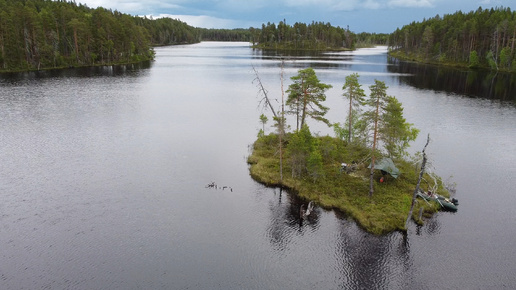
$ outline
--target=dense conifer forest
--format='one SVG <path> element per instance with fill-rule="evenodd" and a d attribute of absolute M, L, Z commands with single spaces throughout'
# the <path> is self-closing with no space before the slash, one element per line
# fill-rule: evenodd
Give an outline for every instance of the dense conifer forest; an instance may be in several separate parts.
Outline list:
<path fill-rule="evenodd" d="M 253 28 L 246 29 L 242 28 L 232 29 L 215 29 L 197 28 L 198 33 L 201 40 L 206 41 L 222 41 L 251 42 L 252 38 L 252 34 Z"/>
<path fill-rule="evenodd" d="M 76 2 L 43 0 L 24 0 L 14 1 L 0 0 L 0 71 L 18 71 L 76 66 L 87 66 L 108 64 L 136 62 L 152 59 L 153 55 L 152 45 L 164 45 L 199 41 L 199 35 L 195 28 L 177 20 L 167 19 L 159 19 L 155 20 L 132 16 L 103 8 L 92 9 Z"/>
<path fill-rule="evenodd" d="M 330 23 L 314 22 L 307 24 L 297 22 L 293 25 L 286 24 L 286 21 L 280 21 L 278 25 L 272 23 L 262 24 L 262 29 L 253 29 L 252 32 L 253 37 L 252 41 L 258 48 L 271 49 L 308 50 L 346 49 L 355 49 L 355 34 L 349 30 L 349 28 L 334 27 Z"/>
<path fill-rule="evenodd" d="M 0 0 L 0 71 L 18 71 L 137 62 L 154 58 L 153 46 L 195 43 L 202 41 L 249 41 L 257 48 L 266 49 L 311 50 L 341 50 L 378 45 L 389 45 L 392 56 L 424 62 L 465 66 L 473 68 L 484 67 L 504 71 L 516 72 L 516 13 L 507 8 L 478 9 L 467 13 L 459 11 L 454 14 L 434 17 L 420 22 L 413 22 L 390 34 L 354 33 L 347 28 L 335 27 L 328 23 L 319 22 L 287 24 L 285 20 L 275 23 L 262 24 L 262 28 L 220 29 L 196 28 L 178 20 L 167 18 L 155 19 L 129 15 L 101 7 L 93 9 L 74 1 L 60 0 L 22 0 L 16 1 Z"/>
<path fill-rule="evenodd" d="M 511 71 L 516 72 L 516 13 L 509 8 L 484 9 L 479 8 L 466 14 L 460 11 L 450 15 L 438 16 L 419 22 L 413 22 L 398 29 L 390 35 L 390 47 L 393 51 L 395 56 L 413 59 L 419 61 L 448 64 L 456 64 L 473 68 L 482 67 L 488 67 L 494 70 Z"/>

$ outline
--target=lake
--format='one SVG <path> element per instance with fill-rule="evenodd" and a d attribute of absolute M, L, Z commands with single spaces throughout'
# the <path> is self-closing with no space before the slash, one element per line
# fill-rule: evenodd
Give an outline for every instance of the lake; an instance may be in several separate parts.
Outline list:
<path fill-rule="evenodd" d="M 298 210 L 303 201 L 278 189 L 264 187 L 250 178 L 246 158 L 261 126 L 258 118 L 263 112 L 272 119 L 270 112 L 264 111 L 253 70 L 254 65 L 271 98 L 281 100 L 281 62 L 279 54 L 253 50 L 247 43 L 204 42 L 199 44 L 156 48 L 156 61 L 134 65 L 73 69 L 0 75 L 0 282 L 3 289 L 510 289 L 516 288 L 516 213 L 509 197 L 514 194 L 513 180 L 516 175 L 516 95 L 514 75 L 472 72 L 406 63 L 388 58 L 384 47 L 347 52 L 284 57 L 285 91 L 300 68 L 313 67 L 322 82 L 334 85 L 327 93 L 328 120 L 344 123 L 347 112 L 341 89 L 347 75 L 356 72 L 367 95 L 376 78 L 389 86 L 387 92 L 404 104 L 404 117 L 422 131 L 409 152 L 422 150 L 428 133 L 432 140 L 427 149 L 430 169 L 456 185 L 459 209 L 456 213 L 440 212 L 421 227 L 411 224 L 406 235 L 397 232 L 378 237 L 364 232 L 344 214 L 319 208 L 301 225 Z M 308 121 L 311 130 L 321 135 L 334 134 L 326 125 Z M 205 188 L 214 181 L 220 188 Z M 269 121 L 265 132 L 272 132 Z"/>

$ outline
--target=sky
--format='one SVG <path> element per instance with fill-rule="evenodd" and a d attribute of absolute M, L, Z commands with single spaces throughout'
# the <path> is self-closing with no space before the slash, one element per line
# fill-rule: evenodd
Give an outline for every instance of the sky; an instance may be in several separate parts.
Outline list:
<path fill-rule="evenodd" d="M 261 28 L 262 24 L 285 22 L 290 25 L 297 22 L 309 24 L 313 21 L 327 23 L 344 28 L 348 27 L 352 32 L 390 33 L 414 21 L 419 22 L 438 15 L 452 14 L 460 10 L 466 13 L 479 8 L 506 7 L 516 10 L 516 0 L 74 0 L 78 3 L 84 4 L 91 8 L 95 8 L 99 6 L 135 16 L 169 17 L 174 19 L 178 19 L 194 27 L 231 29 L 252 27 Z"/>

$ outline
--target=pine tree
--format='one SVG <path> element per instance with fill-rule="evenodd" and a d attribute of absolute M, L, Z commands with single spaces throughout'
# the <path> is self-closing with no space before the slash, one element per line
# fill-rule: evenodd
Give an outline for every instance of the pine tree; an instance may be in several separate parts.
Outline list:
<path fill-rule="evenodd" d="M 332 87 L 331 85 L 321 83 L 317 77 L 315 71 L 311 68 L 306 68 L 308 69 L 299 70 L 297 75 L 290 78 L 295 82 L 290 85 L 287 91 L 289 94 L 286 104 L 291 108 L 290 113 L 295 114 L 297 119 L 297 130 L 305 125 L 306 118 L 307 116 L 330 125 L 329 121 L 324 116 L 330 108 L 323 106 L 322 102 L 326 100 L 325 91 Z"/>
<path fill-rule="evenodd" d="M 364 105 L 364 100 L 365 94 L 358 81 L 359 76 L 356 72 L 352 74 L 347 76 L 345 83 L 342 88 L 344 91 L 343 96 L 349 100 L 349 104 L 348 121 L 347 120 L 348 128 L 347 140 L 350 144 L 353 136 L 353 126 L 354 120 L 358 117 L 360 106 Z"/>
<path fill-rule="evenodd" d="M 367 113 L 373 125 L 373 140 L 371 154 L 370 184 L 369 195 L 371 198 L 374 190 L 373 185 L 374 168 L 375 162 L 378 132 L 379 127 L 379 123 L 382 117 L 383 109 L 384 105 L 387 100 L 387 95 L 386 93 L 387 87 L 384 82 L 379 81 L 375 79 L 375 84 L 370 86 L 370 96 L 367 102 L 373 109 Z"/>

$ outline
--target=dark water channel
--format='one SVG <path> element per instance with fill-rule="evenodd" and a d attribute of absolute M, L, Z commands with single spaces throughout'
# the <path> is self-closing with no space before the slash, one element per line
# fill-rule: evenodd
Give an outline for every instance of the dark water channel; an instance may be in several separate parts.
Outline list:
<path fill-rule="evenodd" d="M 292 57 L 285 64 L 286 88 L 297 69 L 314 66 L 320 80 L 334 86 L 328 93 L 329 120 L 342 123 L 347 112 L 341 89 L 346 75 L 358 71 L 365 92 L 376 78 L 389 85 L 388 94 L 396 96 L 405 106 L 405 117 L 422 132 L 410 151 L 421 150 L 428 132 L 433 139 L 428 148 L 433 171 L 457 184 L 458 213 L 439 213 L 422 227 L 411 225 L 406 236 L 396 232 L 379 238 L 366 233 L 341 213 L 316 208 L 315 214 L 300 226 L 298 211 L 301 201 L 286 193 L 257 184 L 248 175 L 246 157 L 259 129 L 259 97 L 252 70 L 254 64 L 271 95 L 280 96 L 280 62 L 276 54 L 266 54 L 250 49 L 246 43 L 203 43 L 196 45 L 158 48 L 155 62 L 140 65 L 0 75 L 0 289 L 516 289 L 516 215 L 512 201 L 516 171 L 516 136 L 515 77 L 506 75 L 494 81 L 495 87 L 481 87 L 458 91 L 445 84 L 487 83 L 484 77 L 472 80 L 473 76 L 424 67 L 389 61 L 384 48 L 362 50 L 352 53 L 334 53 L 315 56 L 303 55 Z M 333 134 L 327 127 L 311 122 L 311 130 L 320 134 Z M 229 190 L 204 188 L 212 180 Z"/>

